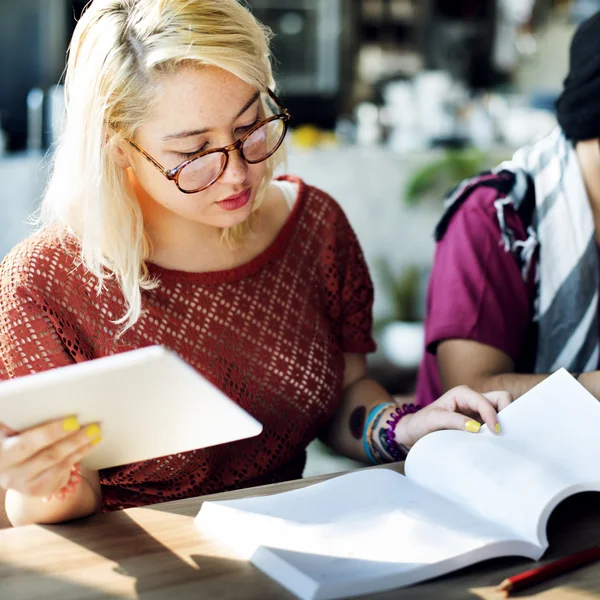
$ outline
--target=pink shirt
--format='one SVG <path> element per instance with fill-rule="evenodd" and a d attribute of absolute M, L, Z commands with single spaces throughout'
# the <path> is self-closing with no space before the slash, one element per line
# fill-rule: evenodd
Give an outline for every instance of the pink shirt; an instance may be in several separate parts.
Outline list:
<path fill-rule="evenodd" d="M 494 202 L 500 197 L 498 190 L 482 187 L 475 190 L 454 215 L 442 240 L 437 244 L 435 258 L 427 295 L 426 340 L 426 352 L 420 368 L 417 386 L 418 403 L 429 404 L 442 394 L 436 356 L 437 345 L 442 341 L 449 339 L 465 339 L 477 341 L 497 348 L 511 357 L 515 364 L 517 372 L 532 372 L 534 363 L 536 335 L 533 317 L 535 258 L 530 267 L 528 282 L 524 280 L 514 256 L 503 248 Z M 506 224 L 521 241 L 527 237 L 521 220 L 513 209 L 505 208 Z"/>

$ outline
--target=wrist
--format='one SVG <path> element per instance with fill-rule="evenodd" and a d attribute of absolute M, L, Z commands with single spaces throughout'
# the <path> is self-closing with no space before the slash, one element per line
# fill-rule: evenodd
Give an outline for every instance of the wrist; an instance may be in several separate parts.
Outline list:
<path fill-rule="evenodd" d="M 80 472 L 81 480 L 72 493 L 67 493 L 62 501 L 54 499 L 46 501 L 41 497 L 30 496 L 11 489 L 7 490 L 5 501 L 6 515 L 13 526 L 17 526 L 33 524 L 54 524 L 88 516 L 101 510 L 102 504 L 98 485 L 94 485 L 94 472 L 81 468 Z"/>
<path fill-rule="evenodd" d="M 396 443 L 408 449 L 412 448 L 416 441 L 411 432 L 413 428 L 411 423 L 415 416 L 415 413 L 409 413 L 400 419 L 395 429 L 395 439 Z"/>
<path fill-rule="evenodd" d="M 421 406 L 410 403 L 396 404 L 392 402 L 376 406 L 369 415 L 374 414 L 375 418 L 367 420 L 369 426 L 365 430 L 369 442 L 366 446 L 367 454 L 372 462 L 382 463 L 397 462 L 405 459 L 411 446 L 414 442 L 409 436 L 410 422 Z"/>
<path fill-rule="evenodd" d="M 365 454 L 371 464 L 381 464 L 391 462 L 392 459 L 385 450 L 385 446 L 382 442 L 381 435 L 386 425 L 386 421 L 396 405 L 392 402 L 383 402 L 372 407 L 368 414 L 364 424 L 362 443 Z"/>
<path fill-rule="evenodd" d="M 395 461 L 404 460 L 415 441 L 409 434 L 412 429 L 411 424 L 416 412 L 420 410 L 423 406 L 411 402 L 397 405 L 395 409 L 394 414 L 388 423 L 389 426 L 386 437 L 389 450 Z"/>
<path fill-rule="evenodd" d="M 71 468 L 66 482 L 62 485 L 52 494 L 42 499 L 43 502 L 48 502 L 56 500 L 59 501 L 64 501 L 67 495 L 75 493 L 82 480 L 79 464 L 74 464 Z"/>
<path fill-rule="evenodd" d="M 372 445 L 375 446 L 377 454 L 379 458 L 379 464 L 388 463 L 396 461 L 393 454 L 390 451 L 390 446 L 388 439 L 389 422 L 395 414 L 396 404 L 388 404 L 382 413 L 378 425 L 372 432 Z"/>

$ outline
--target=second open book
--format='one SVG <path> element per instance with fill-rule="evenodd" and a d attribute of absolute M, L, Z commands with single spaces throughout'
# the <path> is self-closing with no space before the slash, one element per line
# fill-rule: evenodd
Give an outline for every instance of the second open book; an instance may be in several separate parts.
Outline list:
<path fill-rule="evenodd" d="M 498 437 L 483 428 L 479 434 L 445 430 L 426 436 L 413 447 L 405 464 L 406 477 L 387 469 L 362 470 L 298 490 L 267 496 L 228 501 L 205 502 L 196 520 L 198 527 L 221 540 L 302 599 L 335 598 L 366 594 L 423 581 L 488 558 L 514 554 L 539 559 L 547 549 L 546 526 L 550 513 L 564 498 L 582 491 L 600 491 L 600 403 L 562 369 L 498 414 L 502 432 Z"/>

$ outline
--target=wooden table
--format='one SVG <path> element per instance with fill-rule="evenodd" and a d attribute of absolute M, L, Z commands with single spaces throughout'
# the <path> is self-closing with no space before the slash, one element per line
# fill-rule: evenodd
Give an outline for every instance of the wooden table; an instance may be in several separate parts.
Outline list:
<path fill-rule="evenodd" d="M 290 599 L 294 597 L 250 564 L 236 559 L 227 549 L 200 534 L 191 522 L 206 497 L 184 500 L 96 516 L 69 524 L 54 526 L 32 526 L 0 531 L 0 598 L 8 600 L 57 598 L 64 600 L 79 598 L 204 599 Z M 493 588 L 507 576 L 529 567 L 531 561 L 509 558 L 493 560 L 418 586 L 376 595 L 377 599 L 500 599 Z M 563 503 L 554 514 L 549 525 L 549 536 L 552 546 L 546 558 L 552 559 L 600 542 L 600 495 L 582 494 Z M 600 598 L 600 565 L 596 564 L 515 596 L 521 598 L 568 600 Z M 215 495 L 209 499 L 227 499 L 251 495 L 260 495 L 297 488 L 330 476 L 316 478 Z M 402 463 L 393 467 L 402 472 Z"/>

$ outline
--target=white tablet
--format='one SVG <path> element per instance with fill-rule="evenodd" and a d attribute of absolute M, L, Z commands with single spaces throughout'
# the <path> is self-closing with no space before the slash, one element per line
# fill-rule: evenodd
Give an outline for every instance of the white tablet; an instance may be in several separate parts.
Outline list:
<path fill-rule="evenodd" d="M 0 383 L 0 421 L 18 431 L 58 418 L 71 415 L 77 416 L 82 424 L 97 422 L 101 423 L 103 439 L 81 463 L 91 469 L 100 469 L 216 445 L 258 435 L 262 430 L 262 425 L 174 353 L 161 346 L 153 346 L 34 374 Z"/>

